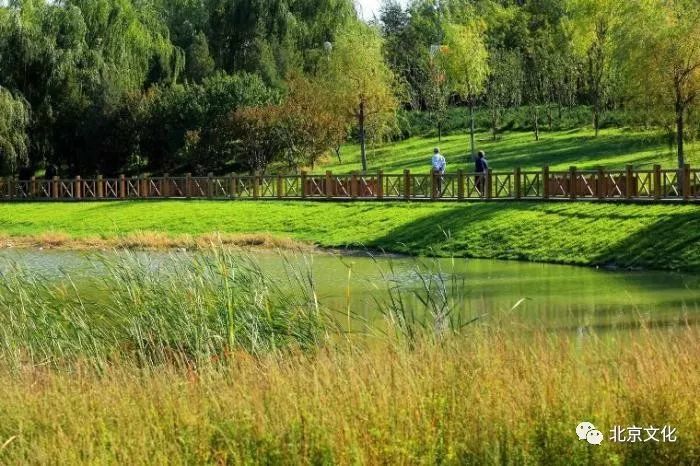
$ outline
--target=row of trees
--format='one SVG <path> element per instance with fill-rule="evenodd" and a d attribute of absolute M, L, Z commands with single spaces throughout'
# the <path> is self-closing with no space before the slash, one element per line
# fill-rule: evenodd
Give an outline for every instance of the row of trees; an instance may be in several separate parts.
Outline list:
<path fill-rule="evenodd" d="M 487 107 L 491 115 L 493 136 L 497 136 L 501 114 L 508 107 L 526 105 L 530 111 L 534 136 L 538 138 L 543 119 L 551 120 L 563 107 L 581 104 L 590 106 L 593 126 L 597 135 L 603 112 L 614 107 L 634 112 L 645 122 L 665 127 L 676 136 L 679 164 L 683 163 L 683 143 L 688 121 L 699 102 L 696 96 L 700 87 L 700 4 L 695 0 L 475 0 L 415 0 L 406 8 L 394 0 L 383 3 L 379 20 L 386 40 L 386 56 L 393 70 L 407 85 L 410 105 L 414 108 L 427 108 L 433 112 L 438 126 L 448 104 L 457 98 L 472 109 L 476 104 Z"/>
<path fill-rule="evenodd" d="M 272 159 L 284 157 L 289 164 L 312 163 L 318 158 L 319 145 L 338 146 L 349 130 L 363 96 L 350 103 L 348 86 L 362 86 L 363 78 L 356 72 L 366 56 L 372 56 L 378 66 L 371 65 L 372 70 L 388 71 L 381 56 L 381 40 L 376 31 L 358 21 L 351 0 L 10 0 L 0 2 L 0 171 L 29 173 L 50 165 L 71 173 L 134 171 L 261 169 Z M 248 129 L 254 121 L 260 135 L 274 126 L 275 135 L 285 135 L 283 147 L 277 142 L 261 152 Z M 367 53 L 354 57 L 355 37 L 371 40 Z M 385 96 L 393 96 L 391 82 L 386 82 Z M 328 97 L 320 108 L 321 96 Z"/>
<path fill-rule="evenodd" d="M 351 137 L 360 143 L 363 168 L 368 169 L 366 144 L 397 133 L 397 108 L 429 110 L 440 134 L 449 106 L 466 105 L 473 117 L 464 123 L 471 133 L 474 152 L 474 109 L 487 107 L 494 139 L 500 131 L 504 110 L 522 105 L 528 109 L 535 138 L 568 106 L 589 105 L 592 124 L 597 133 L 606 110 L 620 108 L 675 135 L 679 164 L 684 162 L 684 139 L 694 127 L 700 81 L 700 4 L 693 0 L 414 0 L 406 6 L 394 0 L 384 0 L 379 17 L 367 24 L 359 20 L 349 0 L 0 0 L 0 159 L 2 172 L 33 172 L 49 165 L 70 173 L 137 171 L 221 171 L 264 170 L 273 162 L 286 167 L 313 166 L 326 153 L 341 157 L 340 147 Z"/>

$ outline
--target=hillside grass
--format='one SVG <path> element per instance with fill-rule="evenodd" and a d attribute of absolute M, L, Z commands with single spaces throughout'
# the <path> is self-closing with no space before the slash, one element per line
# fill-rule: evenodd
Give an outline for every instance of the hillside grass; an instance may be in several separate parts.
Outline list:
<path fill-rule="evenodd" d="M 645 131 L 632 129 L 604 128 L 596 138 L 592 129 L 580 128 L 562 131 L 542 132 L 540 140 L 536 142 L 532 132 L 516 131 L 501 133 L 497 141 L 493 141 L 490 132 L 477 132 L 477 149 L 485 151 L 491 167 L 495 169 L 511 170 L 516 167 L 527 169 L 539 169 L 548 164 L 552 170 L 567 170 L 571 165 L 583 169 L 594 169 L 601 166 L 607 168 L 622 168 L 629 163 L 638 168 L 651 168 L 655 163 L 670 168 L 677 166 L 675 148 L 669 146 L 668 137 L 658 130 Z M 417 172 L 427 172 L 430 168 L 430 159 L 434 147 L 440 147 L 448 162 L 448 172 L 460 169 L 473 170 L 470 154 L 469 136 L 465 130 L 444 136 L 439 143 L 437 136 L 415 136 L 404 140 L 368 147 L 369 171 L 383 170 L 388 173 L 397 173 L 407 169 Z M 343 173 L 361 170 L 359 145 L 349 143 L 341 152 L 342 163 L 330 155 L 315 171 L 320 172 L 326 170 Z M 687 164 L 700 163 L 700 144 L 689 143 L 686 150 Z"/>
<path fill-rule="evenodd" d="M 300 241 L 326 248 L 369 248 L 404 254 L 509 259 L 572 264 L 667 269 L 700 270 L 700 209 L 693 205 L 656 205 L 535 202 L 445 203 L 361 202 L 345 203 L 274 201 L 148 201 L 57 203 L 0 203 L 0 233 L 6 246 L 18 245 L 91 247 L 120 246 L 137 247 L 190 247 L 217 237 L 246 238 L 254 246 L 258 237 L 275 247 Z"/>

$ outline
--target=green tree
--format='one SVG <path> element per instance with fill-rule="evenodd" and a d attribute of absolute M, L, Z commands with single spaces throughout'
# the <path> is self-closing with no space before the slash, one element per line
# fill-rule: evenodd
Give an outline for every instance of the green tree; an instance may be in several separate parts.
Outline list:
<path fill-rule="evenodd" d="M 288 93 L 281 106 L 281 119 L 282 132 L 287 149 L 289 165 L 296 164 L 309 165 L 313 168 L 320 158 L 331 149 L 336 147 L 338 142 L 347 138 L 347 119 L 343 113 L 331 105 L 333 101 L 333 90 L 326 86 L 325 82 L 306 77 L 299 74 L 293 74 L 287 81 Z"/>
<path fill-rule="evenodd" d="M 657 116 L 662 118 L 666 116 L 673 121 L 677 147 L 677 159 L 679 168 L 685 164 L 684 143 L 688 113 L 698 102 L 697 96 L 700 90 L 700 4 L 694 0 L 633 0 L 627 3 L 625 11 L 626 20 L 619 30 L 618 39 L 618 59 L 622 64 L 632 102 L 640 106 L 652 109 Z"/>
<path fill-rule="evenodd" d="M 336 101 L 334 105 L 348 116 L 354 119 L 357 125 L 361 150 L 362 170 L 367 171 L 366 139 L 368 127 L 374 129 L 372 136 L 378 138 L 391 129 L 396 121 L 396 112 L 399 102 L 397 96 L 397 82 L 394 74 L 387 65 L 382 54 L 382 40 L 375 29 L 365 25 L 358 24 L 349 27 L 338 34 L 327 61 L 327 67 L 320 76 L 333 91 Z"/>
<path fill-rule="evenodd" d="M 493 140 L 497 139 L 501 116 L 506 108 L 519 106 L 522 99 L 523 78 L 522 61 L 519 52 L 497 49 L 489 54 L 489 64 L 490 74 L 485 95 L 485 99 L 491 118 L 491 128 Z"/>
<path fill-rule="evenodd" d="M 429 67 L 430 61 L 429 50 L 432 45 L 441 43 L 444 36 L 440 22 L 441 12 L 434 2 L 421 0 L 411 2 L 406 10 L 398 1 L 392 0 L 383 1 L 380 11 L 380 17 L 384 39 L 384 49 L 386 60 L 399 81 L 405 86 L 406 93 L 405 98 L 413 109 L 420 109 L 434 101 L 434 93 L 435 88 L 431 86 L 431 76 Z"/>
<path fill-rule="evenodd" d="M 213 74 L 215 67 L 214 61 L 210 54 L 207 39 L 203 32 L 199 32 L 195 36 L 191 44 L 187 49 L 186 58 L 186 76 L 195 82 L 200 82 L 207 77 Z"/>
<path fill-rule="evenodd" d="M 153 171 L 167 171 L 184 168 L 200 173 L 224 170 L 234 156 L 230 133 L 230 114 L 241 108 L 275 104 L 279 98 L 277 92 L 266 86 L 258 76 L 245 73 L 230 75 L 217 73 L 198 84 L 156 86 L 149 91 L 145 100 L 145 120 L 143 124 L 141 148 L 148 161 L 148 167 Z"/>
<path fill-rule="evenodd" d="M 485 46 L 484 37 L 485 23 L 476 17 L 472 17 L 463 24 L 449 24 L 445 26 L 445 41 L 446 47 L 443 52 L 446 74 L 452 90 L 465 100 L 470 110 L 469 132 L 470 136 L 472 157 L 476 156 L 475 138 L 474 109 L 477 99 L 485 89 L 486 82 L 488 75 L 488 52 Z"/>
<path fill-rule="evenodd" d="M 573 0 L 569 5 L 569 12 L 570 20 L 567 24 L 571 31 L 576 56 L 583 63 L 582 67 L 586 92 L 591 106 L 593 126 L 597 137 L 599 133 L 601 114 L 608 102 L 611 88 L 614 44 L 612 43 L 613 31 L 621 17 L 620 7 L 622 3 L 618 0 Z"/>
<path fill-rule="evenodd" d="M 10 93 L 7 89 L 0 87 L 0 160 L 5 170 L 14 173 L 20 165 L 26 163 L 28 151 L 28 138 L 26 133 L 29 120 L 29 115 L 27 102 L 21 98 L 17 98 Z"/>

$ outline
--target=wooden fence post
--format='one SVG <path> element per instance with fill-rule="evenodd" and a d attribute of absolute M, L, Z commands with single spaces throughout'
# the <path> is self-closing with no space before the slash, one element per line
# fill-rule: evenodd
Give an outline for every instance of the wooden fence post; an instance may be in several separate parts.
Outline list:
<path fill-rule="evenodd" d="M 75 177 L 74 186 L 74 199 L 79 200 L 82 198 L 82 183 L 80 175 Z"/>
<path fill-rule="evenodd" d="M 514 195 L 515 199 L 521 199 L 521 169 L 520 167 L 516 167 L 514 171 L 514 179 L 513 183 L 514 189 Z"/>
<path fill-rule="evenodd" d="M 191 173 L 186 173 L 185 176 L 185 196 L 186 198 L 190 198 L 192 194 L 192 178 Z"/>
<path fill-rule="evenodd" d="M 575 166 L 571 166 L 569 170 L 569 181 L 568 185 L 569 191 L 569 196 L 571 200 L 576 200 L 577 196 L 577 190 L 578 186 L 577 179 L 577 169 Z"/>
<path fill-rule="evenodd" d="M 544 166 L 542 170 L 542 184 L 543 182 L 542 197 L 545 199 L 549 199 L 550 195 L 549 190 L 549 168 L 548 166 Z"/>
<path fill-rule="evenodd" d="M 147 198 L 150 197 L 150 178 L 148 175 L 144 174 L 142 177 L 141 189 L 140 190 L 141 197 Z"/>
<path fill-rule="evenodd" d="M 406 169 L 404 171 L 404 197 L 406 200 L 410 200 L 411 192 L 411 179 L 410 170 Z"/>
<path fill-rule="evenodd" d="M 300 180 L 301 184 L 301 195 L 302 199 L 306 198 L 307 192 L 307 186 L 306 188 L 307 182 L 306 184 L 307 178 L 307 173 L 306 171 L 302 171 Z"/>
<path fill-rule="evenodd" d="M 493 179 L 491 167 L 486 169 L 486 174 L 485 185 L 484 187 L 485 191 L 486 199 L 491 199 L 492 197 L 492 177 Z"/>
<path fill-rule="evenodd" d="M 281 174 L 279 174 L 278 173 L 276 182 L 277 184 L 277 198 L 280 199 L 283 197 L 283 179 Z"/>
<path fill-rule="evenodd" d="M 170 181 L 168 172 L 163 174 L 161 189 L 161 197 L 167 198 L 170 197 Z"/>
<path fill-rule="evenodd" d="M 437 181 L 437 171 L 431 169 L 430 176 L 430 180 L 431 192 L 430 196 L 432 200 L 435 200 L 437 197 L 438 184 Z"/>
<path fill-rule="evenodd" d="M 97 175 L 96 180 L 95 190 L 95 194 L 96 198 L 103 198 L 104 196 L 104 185 L 103 176 L 101 175 Z"/>
<path fill-rule="evenodd" d="M 30 196 L 34 199 L 37 195 L 37 190 L 36 177 L 31 175 L 30 180 Z"/>
<path fill-rule="evenodd" d="M 683 196 L 684 200 L 689 200 L 691 195 L 691 170 L 689 164 L 685 164 L 683 167 Z"/>
<path fill-rule="evenodd" d="M 464 198 L 464 183 L 465 181 L 464 170 L 460 169 L 457 173 L 457 184 L 458 182 L 457 191 L 457 196 L 459 200 L 463 200 Z"/>
<path fill-rule="evenodd" d="M 253 188 L 252 186 L 253 192 L 253 198 L 258 200 L 259 196 L 259 192 L 260 180 L 259 175 L 257 171 L 255 171 L 253 175 Z"/>
<path fill-rule="evenodd" d="M 52 179 L 52 197 L 57 200 L 60 196 L 59 187 L 59 177 L 55 175 Z"/>
<path fill-rule="evenodd" d="M 633 175 L 634 177 L 633 166 L 634 165 L 626 164 L 625 183 L 625 196 L 627 200 L 632 199 L 634 192 Z"/>
<path fill-rule="evenodd" d="M 351 187 L 350 185 L 351 193 L 351 198 L 354 199 L 357 197 L 358 187 L 357 172 L 353 172 L 351 176 Z"/>
<path fill-rule="evenodd" d="M 237 186 L 237 178 L 235 173 L 231 173 L 229 176 L 230 187 L 229 192 L 230 190 L 230 196 L 232 199 L 238 197 Z"/>
<path fill-rule="evenodd" d="M 325 174 L 325 193 L 327 198 L 329 199 L 333 196 L 332 181 L 332 172 L 328 169 Z"/>
<path fill-rule="evenodd" d="M 119 193 L 119 197 L 123 199 L 127 197 L 126 188 L 126 181 L 125 176 L 124 174 L 120 174 L 119 179 L 119 184 L 118 189 Z"/>
<path fill-rule="evenodd" d="M 213 175 L 212 171 L 207 174 L 207 196 L 209 199 L 213 198 L 214 192 Z"/>
<path fill-rule="evenodd" d="M 597 181 L 597 195 L 598 199 L 602 200 L 606 198 L 607 194 L 605 173 L 603 167 L 599 167 L 597 173 L 596 179 Z"/>
<path fill-rule="evenodd" d="M 660 200 L 662 196 L 661 168 L 661 165 L 654 165 L 653 169 L 654 197 L 656 200 Z"/>
<path fill-rule="evenodd" d="M 377 175 L 376 182 L 377 183 L 376 188 L 376 195 L 377 199 L 381 199 L 380 200 L 384 198 L 384 177 L 383 170 L 379 170 Z"/>

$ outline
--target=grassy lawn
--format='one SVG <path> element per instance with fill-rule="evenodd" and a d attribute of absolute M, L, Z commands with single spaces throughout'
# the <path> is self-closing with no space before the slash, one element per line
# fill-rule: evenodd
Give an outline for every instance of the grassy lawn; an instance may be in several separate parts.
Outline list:
<path fill-rule="evenodd" d="M 675 150 L 670 148 L 665 137 L 661 133 L 624 129 L 603 129 L 597 139 L 591 129 L 579 129 L 559 132 L 542 132 L 540 141 L 535 141 L 532 132 L 510 132 L 500 135 L 498 141 L 493 141 L 489 133 L 477 133 L 477 148 L 485 151 L 493 169 L 511 169 L 518 166 L 531 169 L 548 165 L 555 170 L 566 170 L 572 165 L 584 169 L 592 169 L 601 166 L 608 168 L 621 168 L 630 163 L 637 167 L 650 167 L 657 163 L 667 167 L 676 167 Z M 405 168 L 422 173 L 428 170 L 433 148 L 438 145 L 446 157 L 449 171 L 460 169 L 473 170 L 473 165 L 469 160 L 469 136 L 465 133 L 452 133 L 442 138 L 442 142 L 438 142 L 437 137 L 413 137 L 403 141 L 368 148 L 369 167 L 371 171 L 382 169 L 389 173 L 402 172 Z M 342 164 L 335 158 L 329 159 L 315 171 L 331 170 L 342 174 L 361 169 L 359 145 L 348 145 L 342 150 Z M 688 163 L 700 162 L 700 144 L 688 144 L 687 155 Z"/>
<path fill-rule="evenodd" d="M 29 203 L 0 205 L 0 234 L 10 238 L 35 237 L 38 245 L 55 234 L 74 238 L 115 240 L 136 233 L 156 233 L 172 238 L 206 235 L 216 232 L 224 234 L 262 234 L 314 243 L 323 247 L 366 247 L 407 254 L 510 259 L 589 265 L 607 265 L 667 269 L 700 269 L 700 209 L 691 205 L 624 205 L 581 203 L 553 203 L 531 202 L 441 204 L 415 203 L 375 203 L 172 201 L 81 203 Z"/>

